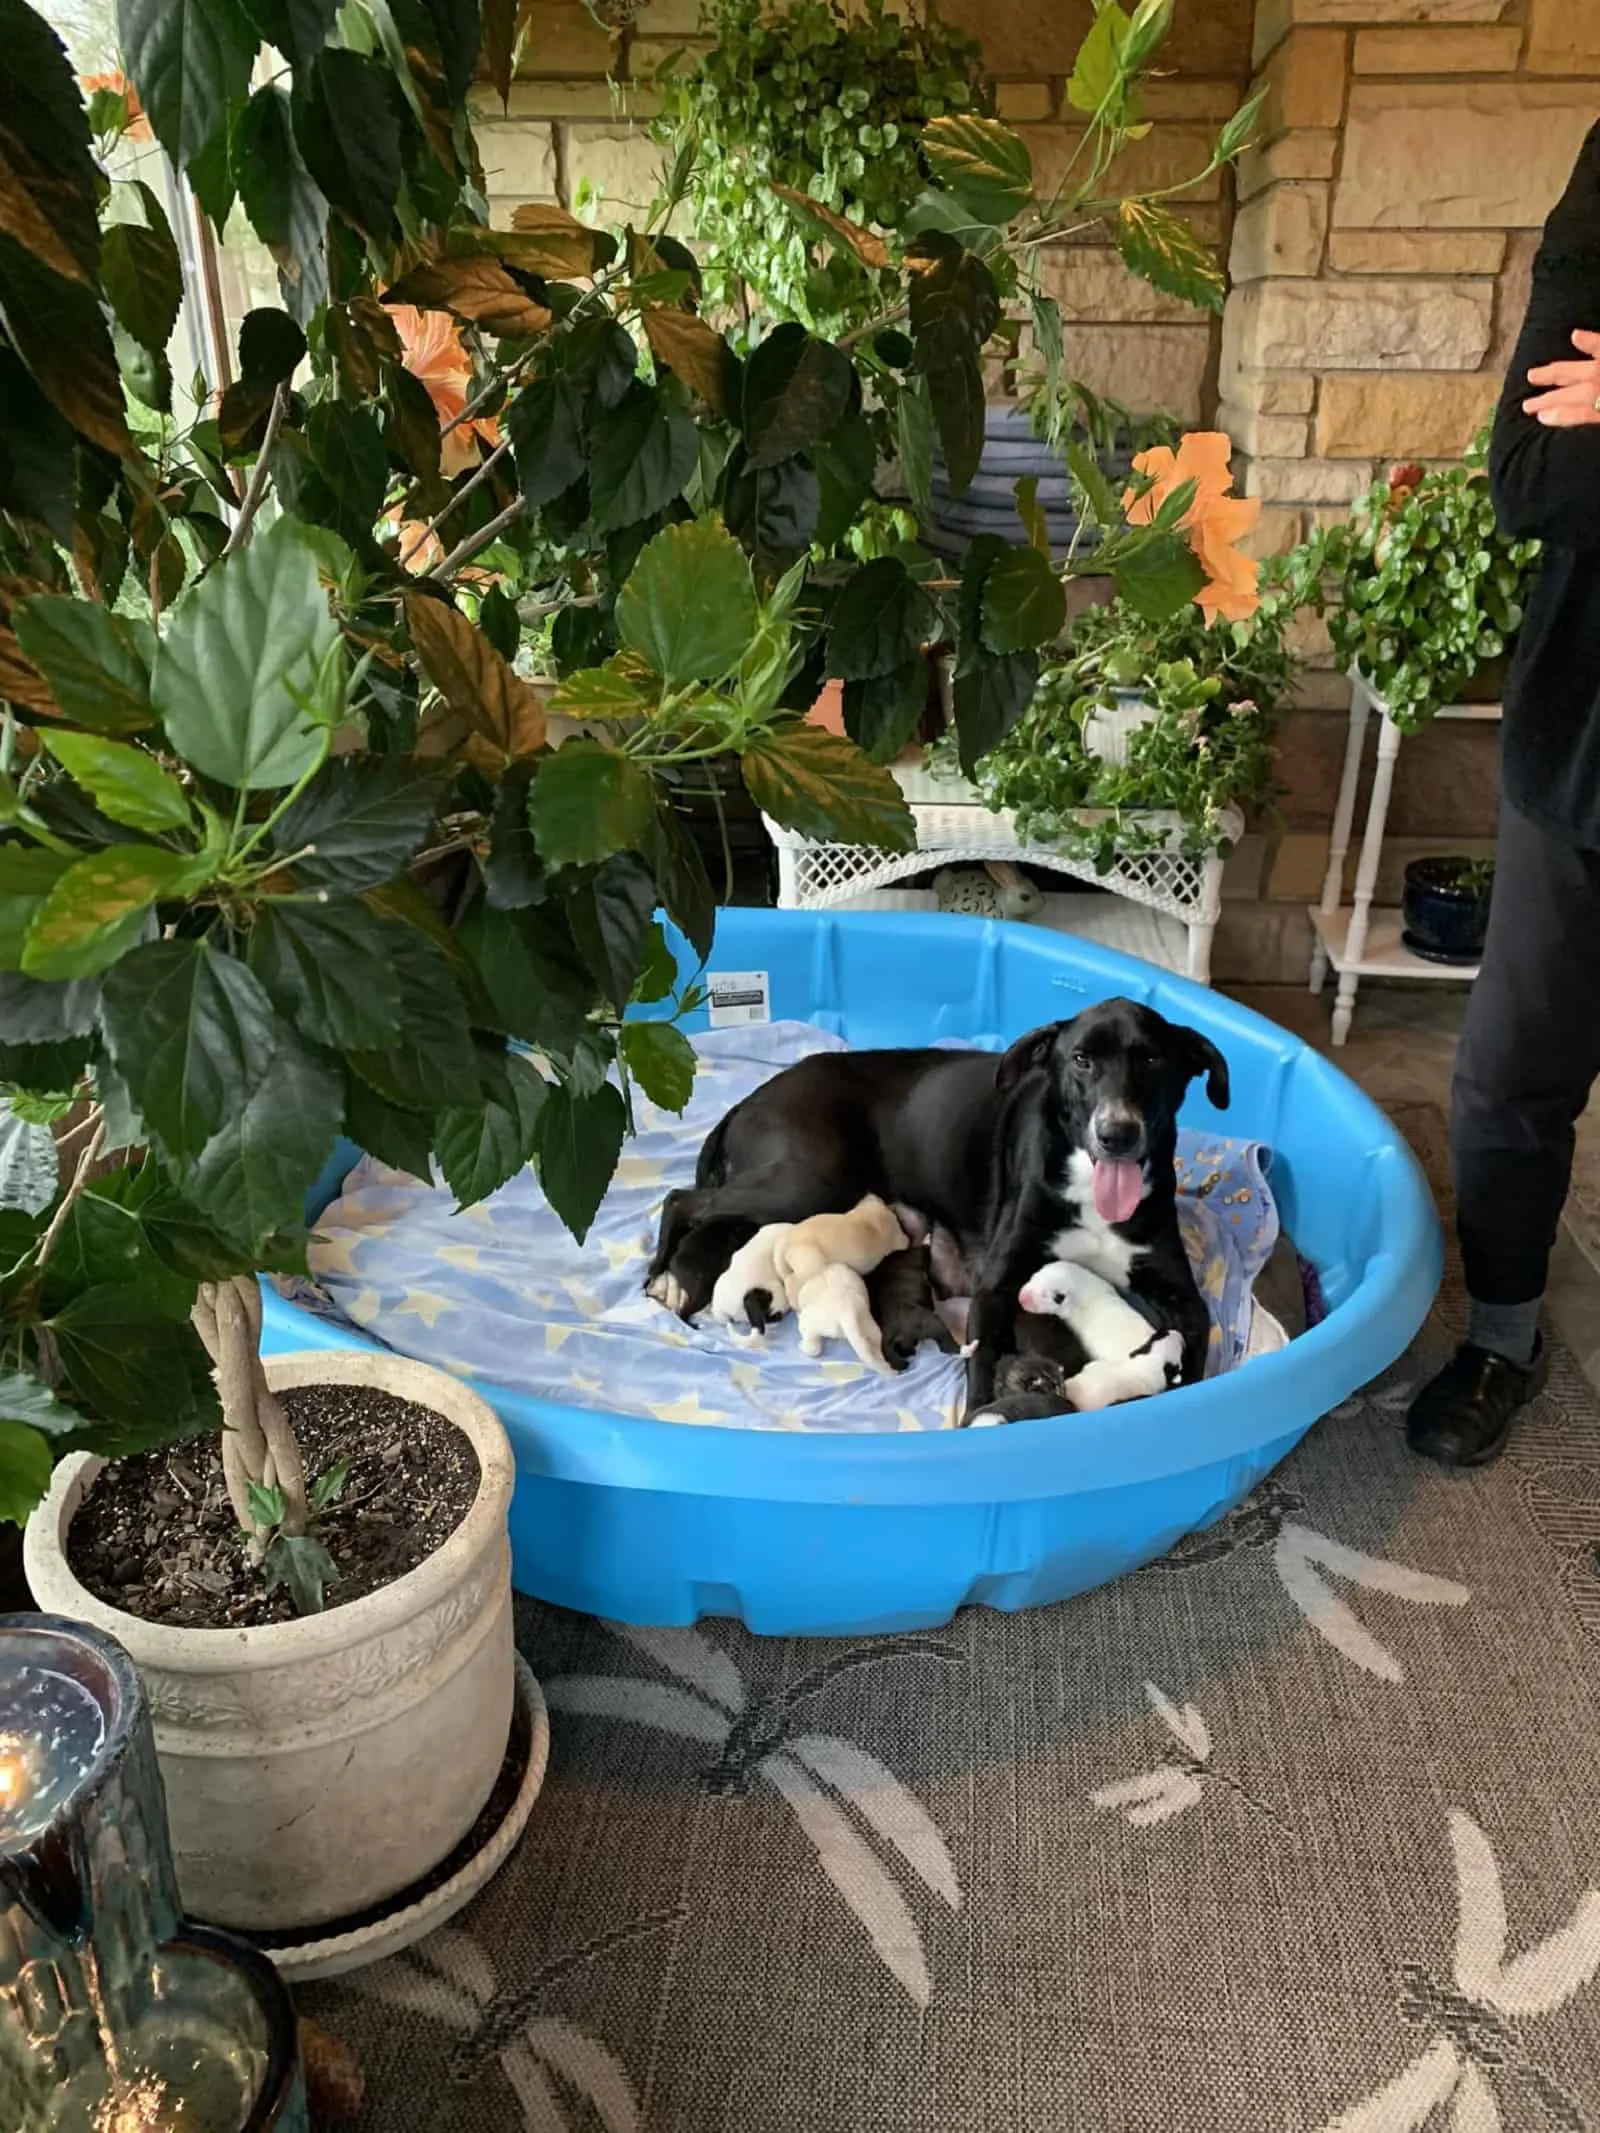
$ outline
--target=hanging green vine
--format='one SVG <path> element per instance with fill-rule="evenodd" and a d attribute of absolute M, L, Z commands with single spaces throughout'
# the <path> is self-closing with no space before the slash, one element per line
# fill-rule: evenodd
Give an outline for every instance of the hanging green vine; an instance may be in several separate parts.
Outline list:
<path fill-rule="evenodd" d="M 898 229 L 927 183 L 917 148 L 925 123 L 942 116 L 992 112 L 993 98 L 976 41 L 913 8 L 902 21 L 880 0 L 866 0 L 847 17 L 840 0 L 708 0 L 701 23 L 717 40 L 693 70 L 668 72 L 659 135 L 675 144 L 692 132 L 698 151 L 689 195 L 712 307 L 736 311 L 748 303 L 828 335 L 861 323 L 878 309 L 889 280 L 848 247 L 836 247 L 824 265 L 815 260 L 816 230 L 777 188 L 788 187 L 858 227 Z"/>

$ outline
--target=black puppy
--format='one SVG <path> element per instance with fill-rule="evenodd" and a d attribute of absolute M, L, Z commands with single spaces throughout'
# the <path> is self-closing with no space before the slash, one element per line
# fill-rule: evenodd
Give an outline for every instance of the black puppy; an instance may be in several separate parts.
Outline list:
<path fill-rule="evenodd" d="M 872 1314 L 879 1326 L 885 1358 L 896 1372 L 906 1370 L 923 1340 L 932 1341 L 945 1353 L 956 1353 L 959 1345 L 935 1307 L 930 1247 L 921 1243 L 889 1255 L 866 1279 Z"/>
<path fill-rule="evenodd" d="M 1019 1353 L 1004 1355 L 996 1368 L 993 1395 L 978 1409 L 969 1408 L 963 1426 L 976 1427 L 1008 1424 L 1024 1420 L 1056 1417 L 1072 1412 L 1064 1387 L 1070 1374 L 1061 1365 L 1044 1356 Z"/>
<path fill-rule="evenodd" d="M 847 1211 L 868 1191 L 917 1208 L 952 1233 L 975 1273 L 969 1322 L 968 1409 L 988 1402 L 1000 1358 L 1025 1344 L 1017 1336 L 1019 1289 L 1049 1259 L 1074 1257 L 1126 1290 L 1159 1334 L 1175 1326 L 1184 1333 L 1184 1380 L 1203 1374 L 1208 1321 L 1177 1232 L 1174 1166 L 1177 1113 L 1190 1080 L 1203 1072 L 1212 1105 L 1227 1107 L 1227 1064 L 1211 1041 L 1137 1003 L 1118 999 L 1028 1034 L 1003 1055 L 930 1049 L 816 1055 L 777 1075 L 728 1113 L 702 1147 L 695 1187 L 668 1194 L 646 1286 L 675 1309 L 692 1309 L 721 1243 L 699 1239 L 703 1225 L 798 1220 L 821 1211 Z"/>

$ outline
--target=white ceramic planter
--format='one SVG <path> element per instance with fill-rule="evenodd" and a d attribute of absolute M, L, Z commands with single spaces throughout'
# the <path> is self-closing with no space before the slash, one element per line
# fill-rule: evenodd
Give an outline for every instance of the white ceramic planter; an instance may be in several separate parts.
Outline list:
<path fill-rule="evenodd" d="M 146 1622 L 93 1597 L 73 1575 L 64 1556 L 67 1528 L 103 1462 L 83 1456 L 64 1461 L 25 1533 L 25 1570 L 39 1606 L 107 1630 L 131 1652 L 149 1696 L 185 1910 L 201 1920 L 244 1930 L 277 1931 L 335 1920 L 387 1900 L 435 1867 L 467 1833 L 489 1797 L 505 1752 L 515 1692 L 507 1512 L 513 1481 L 513 1456 L 499 1421 L 480 1397 L 452 1377 L 384 1351 L 318 1351 L 271 1358 L 266 1369 L 274 1389 L 321 1383 L 371 1385 L 440 1413 L 470 1438 L 481 1469 L 477 1498 L 454 1534 L 420 1566 L 386 1588 L 315 1617 L 246 1629 L 180 1629 Z"/>
<path fill-rule="evenodd" d="M 1157 707 L 1147 702 L 1138 691 L 1113 691 L 1114 701 L 1110 706 L 1099 706 L 1085 719 L 1083 731 L 1085 745 L 1090 753 L 1113 767 L 1127 767 L 1129 741 L 1134 733 L 1154 721 L 1158 714 Z"/>

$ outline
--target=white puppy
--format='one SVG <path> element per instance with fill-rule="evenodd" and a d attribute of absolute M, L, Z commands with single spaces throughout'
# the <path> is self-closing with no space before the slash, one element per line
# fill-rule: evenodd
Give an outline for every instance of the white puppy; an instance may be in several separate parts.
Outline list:
<path fill-rule="evenodd" d="M 730 1324 L 750 1324 L 764 1332 L 767 1323 L 784 1315 L 789 1307 L 784 1281 L 775 1264 L 776 1248 L 794 1226 L 788 1222 L 765 1225 L 735 1253 L 714 1288 L 710 1308 L 713 1316 Z M 757 1299 L 753 1313 L 747 1306 L 751 1298 Z M 758 1299 L 766 1298 L 765 1308 Z"/>
<path fill-rule="evenodd" d="M 1019 1299 L 1022 1309 L 1034 1315 L 1053 1315 L 1065 1323 L 1093 1362 L 1123 1360 L 1149 1345 L 1153 1330 L 1148 1320 L 1103 1277 L 1084 1266 L 1057 1259 L 1040 1269 L 1021 1289 Z"/>
<path fill-rule="evenodd" d="M 820 1214 L 795 1224 L 774 1251 L 776 1269 L 785 1282 L 791 1306 L 798 1309 L 801 1291 L 828 1266 L 838 1263 L 861 1276 L 873 1271 L 890 1254 L 907 1248 L 910 1240 L 895 1213 L 878 1195 L 868 1194 L 847 1214 Z"/>
<path fill-rule="evenodd" d="M 800 1347 L 809 1355 L 819 1355 L 825 1340 L 841 1339 L 847 1342 L 861 1361 L 885 1376 L 895 1375 L 883 1353 L 880 1330 L 871 1312 L 867 1289 L 861 1274 L 846 1265 L 832 1262 L 806 1282 L 796 1300 Z"/>
<path fill-rule="evenodd" d="M 1091 1412 L 1163 1392 L 1178 1382 L 1182 1367 L 1183 1336 L 1175 1329 L 1154 1342 L 1141 1353 L 1124 1358 L 1092 1361 L 1064 1385 L 1065 1397 L 1076 1412 Z"/>

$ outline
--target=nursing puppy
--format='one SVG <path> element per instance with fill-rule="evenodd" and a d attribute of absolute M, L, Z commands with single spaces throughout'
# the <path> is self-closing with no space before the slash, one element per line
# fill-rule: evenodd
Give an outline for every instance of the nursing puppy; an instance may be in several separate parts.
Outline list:
<path fill-rule="evenodd" d="M 1003 1359 L 996 1373 L 996 1396 L 969 1417 L 966 1427 L 1000 1426 L 1022 1420 L 1090 1412 L 1152 1396 L 1181 1382 L 1184 1338 L 1176 1328 L 1130 1357 L 1093 1360 L 1069 1377 L 1047 1358 L 1018 1354 Z"/>
<path fill-rule="evenodd" d="M 768 1324 L 786 1314 L 789 1303 L 784 1281 L 775 1264 L 775 1248 L 790 1234 L 793 1224 L 775 1223 L 766 1225 L 737 1250 L 713 1288 L 710 1307 L 713 1316 L 730 1324 L 746 1323 L 764 1333 Z"/>
<path fill-rule="evenodd" d="M 881 1197 L 868 1193 L 846 1214 L 819 1214 L 793 1224 L 788 1235 L 779 1241 L 774 1255 L 776 1270 L 785 1282 L 791 1305 L 798 1310 L 801 1291 L 829 1265 L 840 1265 L 862 1276 L 874 1270 L 888 1254 L 906 1249 L 909 1241 L 897 1217 Z"/>
<path fill-rule="evenodd" d="M 944 1353 L 958 1353 L 958 1344 L 936 1307 L 929 1245 L 914 1244 L 885 1258 L 866 1279 L 870 1306 L 881 1333 L 883 1351 L 892 1369 L 905 1371 L 923 1341 L 932 1341 Z"/>
<path fill-rule="evenodd" d="M 1149 1347 L 1156 1333 L 1149 1320 L 1108 1281 L 1085 1265 L 1058 1259 L 1043 1266 L 1021 1289 L 1019 1299 L 1023 1312 L 1059 1319 L 1079 1341 L 1089 1362 L 1124 1360 Z"/>
<path fill-rule="evenodd" d="M 879 1374 L 890 1375 L 894 1372 L 884 1353 L 880 1333 L 871 1311 L 866 1284 L 860 1273 L 838 1261 L 825 1265 L 800 1288 L 796 1304 L 801 1349 L 808 1355 L 819 1355 L 826 1340 L 846 1341 L 861 1361 Z"/>

